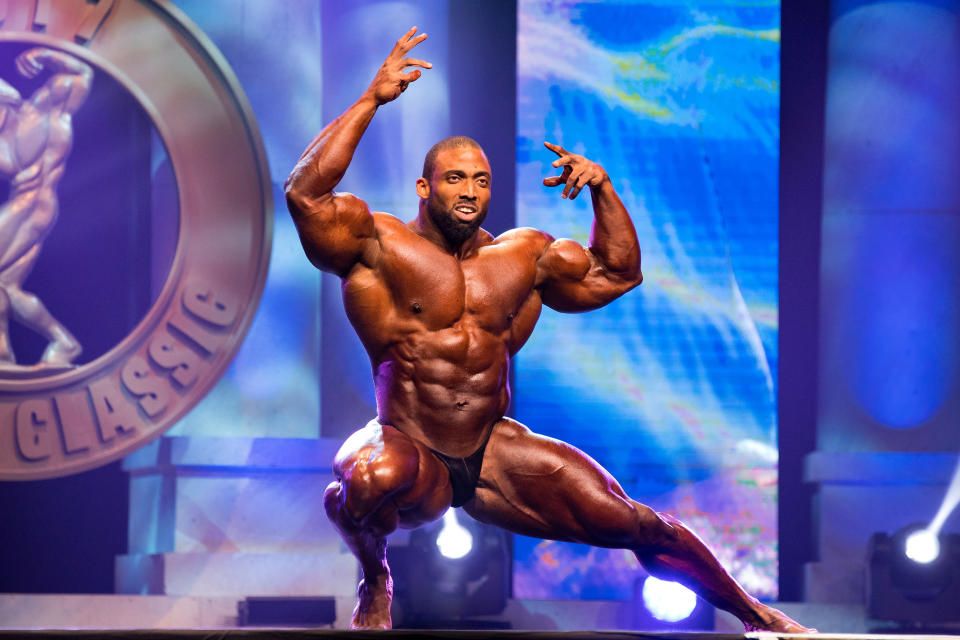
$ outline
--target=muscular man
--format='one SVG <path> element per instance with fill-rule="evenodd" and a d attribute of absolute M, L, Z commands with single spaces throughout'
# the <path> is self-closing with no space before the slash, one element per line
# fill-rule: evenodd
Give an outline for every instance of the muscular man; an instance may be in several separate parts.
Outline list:
<path fill-rule="evenodd" d="M 688 584 L 711 603 L 738 616 L 748 628 L 800 632 L 809 630 L 746 594 L 697 537 L 675 519 L 632 500 L 604 469 L 582 452 L 562 442 L 536 434 L 504 414 L 509 402 L 508 362 L 530 336 L 543 305 L 573 313 L 603 306 L 641 283 L 640 251 L 632 221 L 600 165 L 546 142 L 563 173 L 543 182 L 571 200 L 588 187 L 595 214 L 590 248 L 528 228 L 515 229 L 495 238 L 481 228 L 491 196 L 491 171 L 482 149 L 469 138 L 447 138 L 430 149 L 415 188 L 420 199 L 418 217 L 405 223 L 386 213 L 372 212 L 357 196 L 333 191 L 344 174 L 361 137 L 379 107 L 397 98 L 420 74 L 432 64 L 406 55 L 427 36 L 412 29 L 397 42 L 366 92 L 312 141 L 288 179 L 285 195 L 307 256 L 316 267 L 342 277 L 345 308 L 369 355 L 375 381 L 378 417 L 348 438 L 334 460 L 336 477 L 325 493 L 326 512 L 360 562 L 363 575 L 352 622 L 353 628 L 390 628 L 391 577 L 386 560 L 386 536 L 398 527 L 413 528 L 440 517 L 450 506 L 462 506 L 474 518 L 524 535 L 631 550 L 652 574 Z"/>
<path fill-rule="evenodd" d="M 53 74 L 27 101 L 11 86 L 0 79 L 0 175 L 11 178 L 9 200 L 0 207 L 0 369 L 15 366 L 15 358 L 9 341 L 8 326 L 10 316 L 41 334 L 49 341 L 41 359 L 40 367 L 66 367 L 81 353 L 81 345 L 67 329 L 52 316 L 37 296 L 21 288 L 39 256 L 43 242 L 57 218 L 58 208 L 56 190 L 72 145 L 72 114 L 82 105 L 90 90 L 93 74 L 91 67 L 72 56 L 46 48 L 34 48 L 21 53 L 16 60 L 17 70 L 29 79 L 48 69 Z"/>

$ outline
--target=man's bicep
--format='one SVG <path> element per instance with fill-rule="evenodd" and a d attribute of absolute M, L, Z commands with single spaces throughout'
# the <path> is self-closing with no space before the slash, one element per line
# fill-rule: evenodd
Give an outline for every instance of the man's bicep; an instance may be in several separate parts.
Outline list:
<path fill-rule="evenodd" d="M 538 260 L 538 268 L 540 272 L 540 279 L 545 286 L 557 282 L 575 282 L 582 281 L 588 274 L 592 263 L 591 256 L 586 248 L 571 239 L 563 238 L 556 240 L 551 240 Z"/>
<path fill-rule="evenodd" d="M 593 253 L 587 248 L 572 240 L 560 238 L 549 245 L 538 263 L 541 271 L 540 286 L 541 296 L 545 304 L 552 309 L 563 312 L 577 312 L 590 310 L 603 306 L 633 287 L 614 274 L 608 273 Z"/>
<path fill-rule="evenodd" d="M 349 193 L 328 193 L 318 198 L 293 202 L 288 197 L 288 205 L 297 228 L 303 248 L 311 263 L 319 269 L 345 277 L 358 262 L 371 259 L 376 243 L 374 219 L 367 205 L 364 201 Z"/>
<path fill-rule="evenodd" d="M 91 85 L 89 76 L 63 73 L 58 73 L 47 81 L 43 88 L 34 93 L 30 100 L 39 108 L 44 109 L 49 108 L 60 109 L 72 114 L 80 108 L 87 98 Z"/>
<path fill-rule="evenodd" d="M 586 248 L 573 240 L 563 238 L 550 242 L 538 261 L 538 281 L 542 299 L 547 306 L 559 311 L 575 311 L 582 310 L 580 296 L 583 285 L 590 272 L 592 265 L 591 257 Z"/>

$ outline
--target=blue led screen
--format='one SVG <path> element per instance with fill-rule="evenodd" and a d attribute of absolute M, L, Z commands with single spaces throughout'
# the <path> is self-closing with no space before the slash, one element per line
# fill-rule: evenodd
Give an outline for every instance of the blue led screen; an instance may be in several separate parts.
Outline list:
<path fill-rule="evenodd" d="M 749 590 L 762 597 L 776 597 L 776 510 L 777 458 L 776 423 L 779 87 L 779 2 L 646 1 L 518 3 L 517 222 L 588 244 L 592 215 L 588 196 L 569 202 L 540 184 L 543 178 L 557 173 L 542 141 L 552 141 L 603 164 L 634 219 L 643 251 L 645 284 L 602 310 L 574 316 L 545 310 L 536 332 L 515 360 L 515 416 L 536 431 L 565 440 L 587 452 L 611 472 L 633 498 L 682 518 L 713 548 L 724 564 Z M 520 598 L 630 598 L 639 565 L 631 553 L 516 537 L 514 595 Z"/>

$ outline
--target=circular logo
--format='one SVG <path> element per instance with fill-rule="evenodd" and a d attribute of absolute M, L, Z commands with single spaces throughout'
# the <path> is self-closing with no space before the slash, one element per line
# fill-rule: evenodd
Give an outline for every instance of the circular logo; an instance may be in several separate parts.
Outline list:
<path fill-rule="evenodd" d="M 272 226 L 271 183 L 261 139 L 245 95 L 220 54 L 175 7 L 160 1 L 0 0 L 0 233 L 0 480 L 26 480 L 73 474 L 115 460 L 159 437 L 206 395 L 232 360 L 252 321 L 264 285 L 269 259 Z"/>

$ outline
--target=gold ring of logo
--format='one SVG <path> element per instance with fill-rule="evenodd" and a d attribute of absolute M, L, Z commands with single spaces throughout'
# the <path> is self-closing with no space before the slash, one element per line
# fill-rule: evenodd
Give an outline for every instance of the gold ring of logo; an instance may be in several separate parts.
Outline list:
<path fill-rule="evenodd" d="M 167 150 L 177 182 L 180 221 L 176 252 L 165 285 L 152 307 L 131 333 L 103 355 L 86 364 L 47 376 L 0 379 L 0 480 L 30 480 L 78 473 L 115 460 L 158 438 L 208 393 L 233 359 L 253 319 L 266 279 L 272 238 L 272 194 L 265 152 L 253 113 L 237 80 L 213 44 L 177 9 L 167 2 L 152 0 L 102 0 L 96 5 L 68 0 L 39 1 L 0 6 L 0 42 L 30 43 L 63 51 L 112 76 L 132 94 L 152 120 Z"/>

